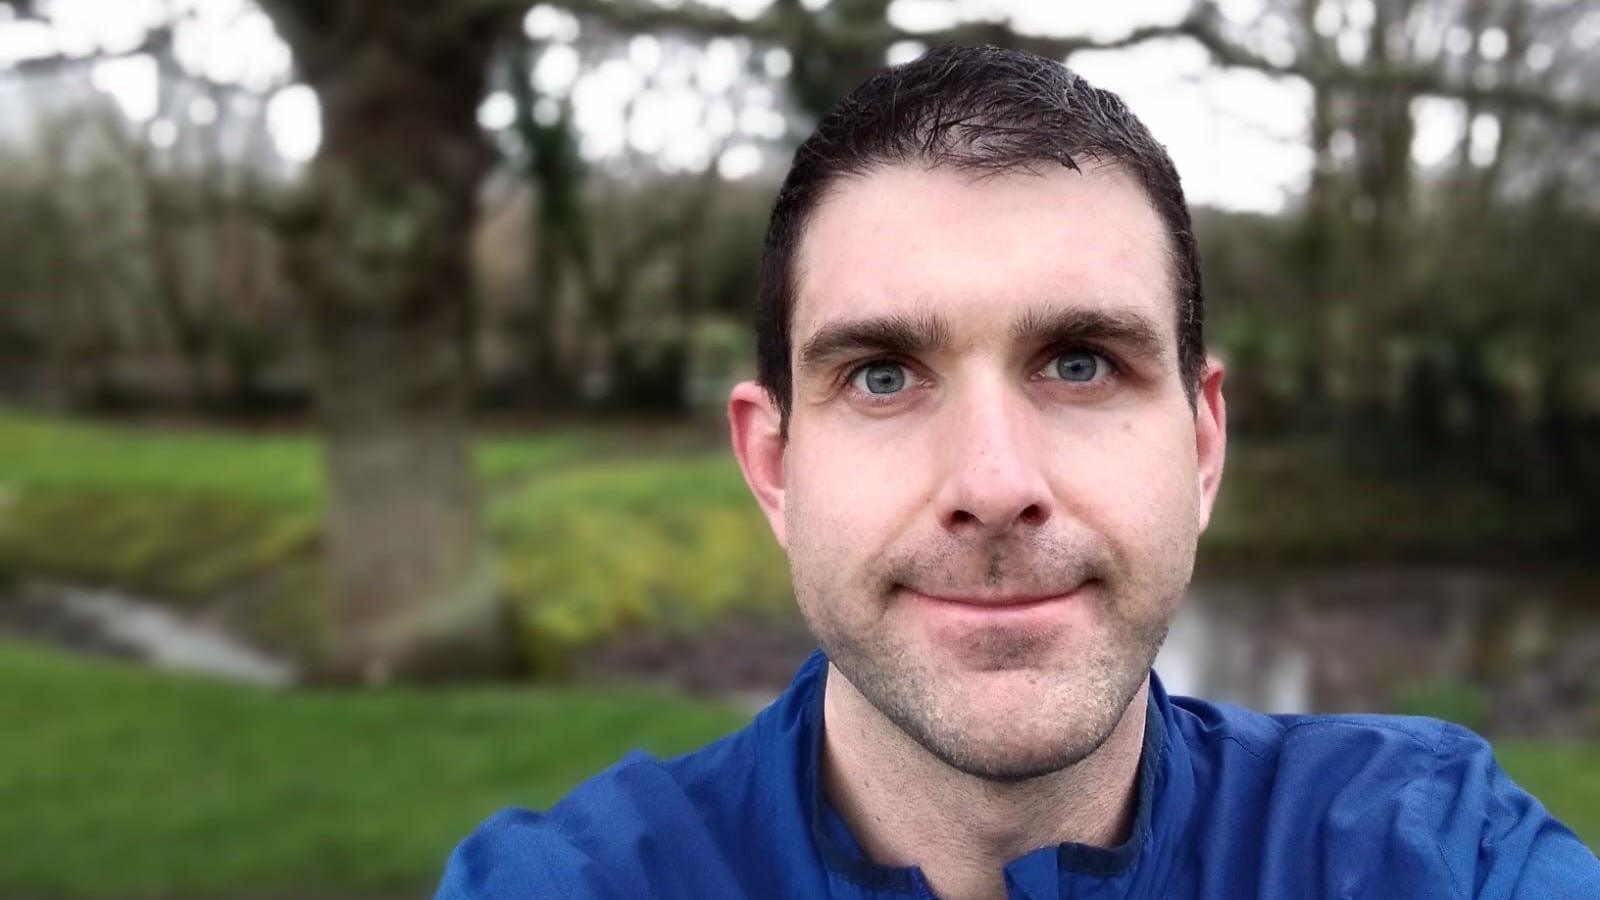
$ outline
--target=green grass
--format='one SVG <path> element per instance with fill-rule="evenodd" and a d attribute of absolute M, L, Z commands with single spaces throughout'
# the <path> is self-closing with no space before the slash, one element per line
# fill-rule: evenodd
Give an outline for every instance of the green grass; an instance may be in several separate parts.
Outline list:
<path fill-rule="evenodd" d="M 1543 802 L 1552 813 L 1571 828 L 1593 849 L 1600 851 L 1600 743 L 1551 743 L 1508 741 L 1496 744 L 1496 755 L 1502 766 L 1515 781 Z"/>
<path fill-rule="evenodd" d="M 6 493 L 155 494 L 168 497 L 213 496 L 274 511 L 313 512 L 320 508 L 322 489 L 315 445 L 308 437 L 296 434 L 249 434 L 197 429 L 152 428 L 98 424 L 7 412 L 0 415 L 0 486 Z"/>
<path fill-rule="evenodd" d="M 7 724 L 1 751 L 0 882 L 7 896 L 81 898 L 420 896 L 436 880 L 450 847 L 488 813 L 507 805 L 546 807 L 576 783 L 636 747 L 661 755 L 691 750 L 743 724 L 742 713 L 647 689 L 495 688 L 277 693 L 148 672 L 0 642 L 0 720 Z M 1516 743 L 1497 748 L 1504 767 L 1590 843 L 1600 847 L 1600 746 Z"/>
<path fill-rule="evenodd" d="M 110 424 L 0 411 L 0 493 L 146 494 L 167 497 L 210 497 L 274 511 L 317 512 L 323 501 L 320 454 L 315 439 L 303 433 L 258 433 L 189 427 L 153 427 Z M 478 442 L 473 456 L 481 478 L 492 483 L 518 478 L 578 456 L 585 449 L 589 436 L 576 431 L 532 435 L 494 435 Z"/>
<path fill-rule="evenodd" d="M 648 689 L 506 688 L 277 693 L 169 676 L 0 643 L 0 722 L 6 723 L 0 746 L 0 848 L 0 883 L 6 896 L 135 898 L 186 896 L 365 896 L 421 893 L 437 878 L 450 847 L 486 815 L 505 805 L 547 806 L 577 782 L 637 747 L 662 755 L 691 750 L 743 724 L 741 713 Z"/>

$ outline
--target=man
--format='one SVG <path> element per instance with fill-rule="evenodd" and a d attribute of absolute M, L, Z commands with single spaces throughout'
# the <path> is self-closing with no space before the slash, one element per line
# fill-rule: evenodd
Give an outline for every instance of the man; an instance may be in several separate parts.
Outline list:
<path fill-rule="evenodd" d="M 776 202 L 765 249 L 758 319 L 759 382 L 738 385 L 729 403 L 734 448 L 751 489 L 789 557 L 797 603 L 821 646 L 787 692 L 744 730 L 697 753 L 663 762 L 636 754 L 581 786 L 546 815 L 514 810 L 493 818 L 455 851 L 440 898 L 1115 897 L 1600 897 L 1600 861 L 1499 770 L 1482 739 L 1441 721 L 1376 717 L 1273 717 L 1166 695 L 1149 669 L 1186 585 L 1222 474 L 1225 440 L 1222 366 L 1202 351 L 1202 285 L 1187 209 L 1171 160 L 1121 102 L 1046 59 L 992 48 L 946 48 L 874 77 L 843 101 L 800 148 Z"/>

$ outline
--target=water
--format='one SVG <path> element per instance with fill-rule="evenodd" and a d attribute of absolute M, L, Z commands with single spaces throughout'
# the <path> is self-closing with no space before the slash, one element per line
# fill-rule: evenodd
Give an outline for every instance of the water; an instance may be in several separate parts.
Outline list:
<path fill-rule="evenodd" d="M 296 666 L 252 647 L 213 624 L 178 614 L 167 606 L 115 590 L 33 582 L 4 601 L 2 629 L 91 652 L 135 658 L 157 668 L 206 674 L 224 679 L 277 687 L 298 681 Z"/>
<path fill-rule="evenodd" d="M 1297 642 L 1268 640 L 1257 633 L 1259 624 L 1240 614 L 1241 607 L 1224 596 L 1225 586 L 1199 585 L 1192 587 L 1171 628 L 1154 666 L 1169 693 L 1204 697 L 1271 712 L 1306 713 L 1314 711 L 1312 680 L 1314 664 L 1312 652 Z"/>
<path fill-rule="evenodd" d="M 1472 568 L 1360 567 L 1337 569 L 1207 573 L 1194 582 L 1155 666 L 1170 690 L 1282 713 L 1393 711 L 1407 693 L 1427 684 L 1476 693 L 1483 698 L 1483 721 L 1470 724 L 1500 733 L 1558 736 L 1592 735 L 1600 730 L 1600 573 L 1498 571 Z"/>

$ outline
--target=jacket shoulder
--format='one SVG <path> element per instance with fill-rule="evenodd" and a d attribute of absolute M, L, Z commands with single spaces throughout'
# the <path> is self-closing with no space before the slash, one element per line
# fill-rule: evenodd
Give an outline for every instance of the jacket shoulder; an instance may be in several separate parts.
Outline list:
<path fill-rule="evenodd" d="M 435 900 L 511 900 L 515 898 L 555 896 L 597 900 L 604 898 L 735 896 L 736 860 L 730 859 L 724 836 L 716 832 L 717 804 L 736 803 L 737 762 L 748 752 L 745 732 L 737 732 L 696 752 L 665 761 L 637 752 L 577 786 L 546 813 L 513 807 L 491 816 L 453 850 Z"/>
<path fill-rule="evenodd" d="M 1438 747 L 1448 731 L 1457 727 L 1433 718 L 1377 715 L 1271 715 L 1224 703 L 1215 703 L 1188 697 L 1172 697 L 1182 735 L 1190 746 L 1205 753 L 1228 743 L 1268 767 L 1352 754 L 1380 756 L 1397 764 L 1418 753 L 1426 755 Z"/>
<path fill-rule="evenodd" d="M 1396 716 L 1273 716 L 1182 697 L 1182 727 L 1200 775 L 1210 771 L 1210 790 L 1236 798 L 1254 793 L 1254 820 L 1248 829 L 1263 859 L 1264 883 L 1318 882 L 1325 896 L 1349 897 L 1556 898 L 1600 897 L 1600 861 L 1534 798 L 1512 781 L 1498 765 L 1488 741 L 1468 729 L 1432 718 Z"/>
<path fill-rule="evenodd" d="M 628 896 L 627 886 L 595 858 L 546 820 L 541 813 L 513 807 L 492 815 L 452 851 L 435 900 L 506 900 L 544 896 L 570 897 L 579 900 L 606 900 Z"/>

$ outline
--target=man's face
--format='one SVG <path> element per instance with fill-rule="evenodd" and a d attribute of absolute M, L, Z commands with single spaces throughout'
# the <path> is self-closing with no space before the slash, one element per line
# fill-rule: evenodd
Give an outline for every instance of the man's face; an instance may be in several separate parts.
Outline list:
<path fill-rule="evenodd" d="M 1193 407 L 1179 377 L 1173 268 L 1161 221 L 1135 182 L 1114 168 L 976 176 L 950 169 L 891 167 L 842 181 L 813 214 L 797 256 L 797 300 L 792 315 L 794 394 L 788 438 L 764 492 L 744 450 L 740 456 L 789 556 L 799 608 L 840 673 L 887 718 L 934 755 L 966 773 L 1013 781 L 1066 767 L 1099 747 L 1136 696 L 1191 574 L 1197 537 L 1207 518 L 1221 463 L 1221 370 L 1209 369 Z"/>

